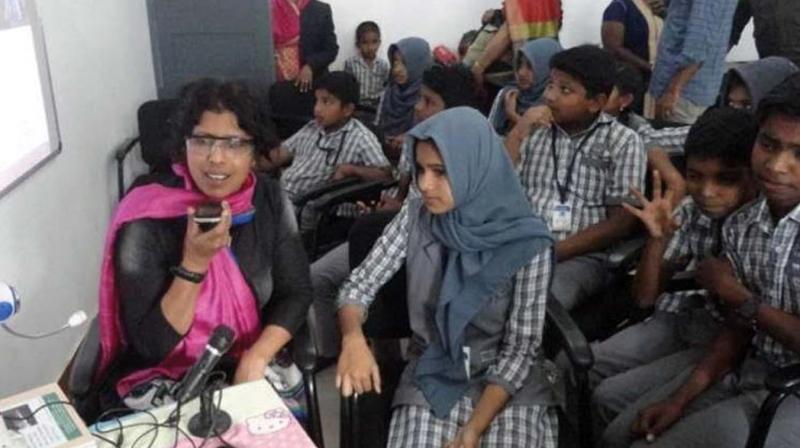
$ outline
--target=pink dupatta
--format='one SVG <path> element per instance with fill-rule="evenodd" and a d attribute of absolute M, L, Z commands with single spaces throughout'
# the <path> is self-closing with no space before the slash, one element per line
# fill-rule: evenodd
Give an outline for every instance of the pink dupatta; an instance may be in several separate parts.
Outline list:
<path fill-rule="evenodd" d="M 295 80 L 298 76 L 303 63 L 300 53 L 300 14 L 311 0 L 299 0 L 295 3 L 291 0 L 271 0 L 272 30 L 277 70 L 278 81 Z"/>
<path fill-rule="evenodd" d="M 214 327 L 220 324 L 228 325 L 236 332 L 236 340 L 229 353 L 238 358 L 259 337 L 261 325 L 255 297 L 246 282 L 230 250 L 220 250 L 212 260 L 197 299 L 194 320 L 188 332 L 164 360 L 156 366 L 136 371 L 122 378 L 116 386 L 119 396 L 124 397 L 136 385 L 161 377 L 177 380 L 196 362 L 203 350 Z M 126 223 L 143 218 L 166 219 L 185 215 L 187 207 L 196 205 L 208 199 L 196 190 L 185 165 L 173 165 L 173 171 L 184 179 L 184 188 L 170 188 L 156 183 L 133 189 L 119 204 L 106 237 L 101 273 L 99 297 L 99 316 L 101 348 L 99 369 L 95 378 L 102 378 L 115 358 L 126 346 L 125 336 L 120 318 L 118 293 L 115 282 L 114 251 L 117 232 Z M 252 200 L 256 182 L 255 176 L 251 174 L 241 189 L 226 199 L 230 204 L 234 215 L 252 210 Z"/>

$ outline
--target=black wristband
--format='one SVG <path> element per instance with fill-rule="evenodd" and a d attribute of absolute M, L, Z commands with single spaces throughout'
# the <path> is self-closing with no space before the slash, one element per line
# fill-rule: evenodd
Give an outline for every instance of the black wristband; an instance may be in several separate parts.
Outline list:
<path fill-rule="evenodd" d="M 187 270 L 187 269 L 180 265 L 170 267 L 170 271 L 174 276 L 193 283 L 200 284 L 204 279 L 207 273 L 199 273 Z"/>

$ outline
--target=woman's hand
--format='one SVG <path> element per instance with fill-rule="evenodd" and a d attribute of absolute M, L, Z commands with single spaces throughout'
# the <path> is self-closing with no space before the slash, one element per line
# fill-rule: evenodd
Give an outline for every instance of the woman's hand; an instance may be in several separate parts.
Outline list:
<path fill-rule="evenodd" d="M 630 213 L 639 218 L 646 227 L 649 233 L 652 238 L 671 238 L 680 225 L 673 216 L 674 191 L 668 189 L 665 193 L 662 193 L 662 183 L 660 174 L 658 170 L 653 170 L 653 200 L 648 200 L 638 189 L 632 188 L 631 191 L 642 205 L 641 209 L 632 206 L 626 203 L 621 204 Z"/>
<path fill-rule="evenodd" d="M 253 350 L 249 350 L 241 357 L 234 376 L 234 384 L 237 384 L 264 379 L 266 368 L 270 360 L 260 355 Z"/>
<path fill-rule="evenodd" d="M 459 430 L 454 439 L 446 445 L 446 448 L 478 448 L 480 441 L 480 434 L 467 424 Z"/>
<path fill-rule="evenodd" d="M 313 71 L 310 66 L 306 63 L 301 69 L 296 82 L 296 86 L 299 88 L 300 92 L 304 93 L 310 91 L 312 86 L 313 80 Z"/>
<path fill-rule="evenodd" d="M 342 344 L 342 349 L 337 366 L 336 385 L 340 390 L 343 397 L 349 397 L 352 393 L 360 394 L 372 391 L 374 389 L 377 393 L 381 393 L 380 374 L 378 366 L 362 333 L 343 337 Z"/>
<path fill-rule="evenodd" d="M 181 264 L 184 268 L 192 272 L 205 273 L 208 269 L 211 260 L 219 250 L 229 246 L 231 242 L 230 230 L 232 213 L 228 201 L 223 201 L 221 205 L 223 209 L 220 222 L 212 229 L 204 232 L 200 229 L 198 224 L 194 221 L 195 209 L 191 207 L 187 210 L 188 217 L 187 224 L 187 229 L 184 240 L 183 253 Z"/>
<path fill-rule="evenodd" d="M 506 115 L 514 124 L 521 118 L 517 112 L 517 106 L 519 94 L 519 90 L 515 88 L 511 88 L 506 94 L 504 98 L 504 107 Z"/>

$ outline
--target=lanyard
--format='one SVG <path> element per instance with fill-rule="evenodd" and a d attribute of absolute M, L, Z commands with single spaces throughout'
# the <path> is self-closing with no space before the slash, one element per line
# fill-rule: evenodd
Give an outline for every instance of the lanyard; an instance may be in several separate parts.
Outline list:
<path fill-rule="evenodd" d="M 551 149 L 554 165 L 553 177 L 558 191 L 561 204 L 566 204 L 570 185 L 572 181 L 575 164 L 578 156 L 588 140 L 594 133 L 598 126 L 593 127 L 584 137 L 580 142 L 576 150 L 573 155 L 567 170 L 565 183 L 562 185 L 558 176 L 558 169 L 559 163 L 556 148 L 556 128 L 554 125 L 551 129 Z"/>
<path fill-rule="evenodd" d="M 325 159 L 325 163 L 329 166 L 335 166 L 338 162 L 341 153 L 345 143 L 349 130 L 343 130 L 339 142 L 338 149 L 334 147 L 325 147 L 320 145 L 321 141 L 324 136 L 322 132 L 319 133 L 316 145 L 318 149 L 324 151 L 326 154 Z M 330 161 L 332 153 L 335 156 L 332 162 Z"/>

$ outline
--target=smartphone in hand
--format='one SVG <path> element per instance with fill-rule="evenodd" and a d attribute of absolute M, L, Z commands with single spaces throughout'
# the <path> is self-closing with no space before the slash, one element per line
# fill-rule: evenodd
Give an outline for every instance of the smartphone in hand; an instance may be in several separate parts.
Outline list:
<path fill-rule="evenodd" d="M 202 232 L 206 232 L 214 228 L 220 222 L 223 209 L 220 203 L 212 202 L 204 203 L 198 206 L 195 213 L 194 218 L 195 224 L 196 222 Z"/>

